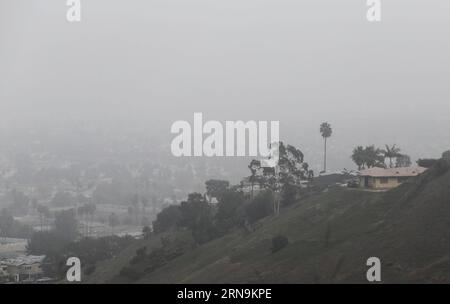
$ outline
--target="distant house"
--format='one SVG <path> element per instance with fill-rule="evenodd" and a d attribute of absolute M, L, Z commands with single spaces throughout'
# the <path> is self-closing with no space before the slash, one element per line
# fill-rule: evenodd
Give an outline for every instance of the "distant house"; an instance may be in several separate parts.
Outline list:
<path fill-rule="evenodd" d="M 9 276 L 9 272 L 8 274 L 7 269 L 6 265 L 5 265 L 0 262 L 0 283 L 2 283 L 8 281 Z"/>
<path fill-rule="evenodd" d="M 26 281 L 32 281 L 37 279 L 41 277 L 43 273 L 41 266 L 45 256 L 20 256 L 19 257 L 2 261 L 2 267 L 8 274 L 9 278 L 17 282 Z"/>
<path fill-rule="evenodd" d="M 416 176 L 424 172 L 427 168 L 419 167 L 413 167 L 391 168 L 381 168 L 376 167 L 360 171 L 359 178 L 360 186 L 361 188 L 380 189 L 390 189 L 396 187 L 411 177 Z"/>

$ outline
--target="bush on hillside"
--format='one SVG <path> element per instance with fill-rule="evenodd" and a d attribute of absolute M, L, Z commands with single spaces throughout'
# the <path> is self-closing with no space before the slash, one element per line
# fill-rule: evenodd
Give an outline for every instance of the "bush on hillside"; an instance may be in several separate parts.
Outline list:
<path fill-rule="evenodd" d="M 250 223 L 255 222 L 273 213 L 273 209 L 274 197 L 270 191 L 265 191 L 258 194 L 250 203 L 246 208 L 246 215 Z"/>
<path fill-rule="evenodd" d="M 84 271 L 85 276 L 86 275 L 90 275 L 95 272 L 96 268 L 96 266 L 95 265 L 91 265 L 87 267 L 86 268 Z"/>
<path fill-rule="evenodd" d="M 181 214 L 180 207 L 178 206 L 173 205 L 163 209 L 161 212 L 157 214 L 157 218 L 153 223 L 153 228 L 156 233 L 164 232 L 166 231 L 177 227 L 181 220 Z"/>
<path fill-rule="evenodd" d="M 288 238 L 282 235 L 279 235 L 272 238 L 272 253 L 278 252 L 289 244 Z"/>
<path fill-rule="evenodd" d="M 141 278 L 145 275 L 145 273 L 137 269 L 130 267 L 126 266 L 120 271 L 120 275 L 130 280 L 135 281 Z"/>
<path fill-rule="evenodd" d="M 290 205 L 295 203 L 297 198 L 298 191 L 298 187 L 294 185 L 289 184 L 285 184 L 282 189 L 281 200 L 281 204 L 284 205 Z"/>
<path fill-rule="evenodd" d="M 432 167 L 436 164 L 438 160 L 436 159 L 419 159 L 417 162 L 418 166 L 426 168 L 430 168 Z"/>
<path fill-rule="evenodd" d="M 436 164 L 434 167 L 436 171 L 437 176 L 443 175 L 444 174 L 448 171 L 449 167 L 449 163 L 444 159 L 440 159 Z"/>
<path fill-rule="evenodd" d="M 130 264 L 133 265 L 137 264 L 145 260 L 146 258 L 146 252 L 147 248 L 145 246 L 143 247 L 142 247 L 137 250 L 136 251 L 136 255 L 131 259 Z"/>
<path fill-rule="evenodd" d="M 216 229 L 221 236 L 226 233 L 243 222 L 243 206 L 245 205 L 246 201 L 243 193 L 232 190 L 226 190 L 221 196 L 218 201 L 217 208 L 217 212 L 215 216 L 216 222 Z"/>

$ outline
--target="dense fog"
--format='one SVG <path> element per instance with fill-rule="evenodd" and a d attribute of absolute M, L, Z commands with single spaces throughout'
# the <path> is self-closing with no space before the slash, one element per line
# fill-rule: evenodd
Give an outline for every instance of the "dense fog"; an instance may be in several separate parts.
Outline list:
<path fill-rule="evenodd" d="M 47 138 L 65 145 L 64 139 L 77 146 L 90 146 L 83 141 L 103 141 L 100 137 L 141 136 L 143 145 L 154 146 L 145 140 L 168 146 L 171 140 L 170 125 L 178 119 L 192 121 L 193 111 L 202 112 L 208 120 L 280 120 L 282 139 L 301 148 L 310 163 L 316 170 L 320 169 L 322 142 L 318 127 L 323 120 L 332 124 L 334 133 L 329 142 L 329 165 L 331 169 L 354 168 L 349 155 L 354 146 L 370 144 L 397 144 L 413 158 L 438 156 L 449 146 L 450 104 L 447 99 L 450 88 L 447 84 L 450 68 L 448 31 L 450 3 L 440 1 L 399 1 L 383 3 L 383 23 L 371 24 L 365 18 L 366 6 L 364 1 L 251 1 L 247 0 L 217 1 L 133 1 L 103 0 L 82 2 L 82 23 L 68 23 L 65 17 L 67 8 L 64 1 L 43 1 L 3 0 L 0 4 L 0 77 L 1 135 L 4 139 L 1 149 L 6 149 L 11 140 L 31 142 L 30 130 L 41 139 Z"/>

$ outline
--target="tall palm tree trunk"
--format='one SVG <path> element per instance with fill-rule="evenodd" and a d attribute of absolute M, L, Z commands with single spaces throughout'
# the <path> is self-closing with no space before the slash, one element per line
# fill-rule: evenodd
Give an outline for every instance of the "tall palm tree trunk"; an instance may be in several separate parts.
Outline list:
<path fill-rule="evenodd" d="M 324 141 L 324 172 L 326 172 L 327 162 L 327 156 L 326 158 L 327 150 L 327 139 L 325 136 Z"/>

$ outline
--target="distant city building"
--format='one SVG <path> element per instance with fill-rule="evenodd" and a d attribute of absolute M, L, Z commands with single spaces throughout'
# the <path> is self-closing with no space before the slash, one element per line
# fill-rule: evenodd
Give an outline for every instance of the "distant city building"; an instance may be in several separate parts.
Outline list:
<path fill-rule="evenodd" d="M 413 167 L 391 168 L 381 168 L 376 167 L 360 171 L 359 180 L 361 188 L 380 189 L 379 190 L 387 189 L 391 189 L 396 187 L 411 177 L 416 176 L 424 172 L 427 168 L 419 167 Z"/>

